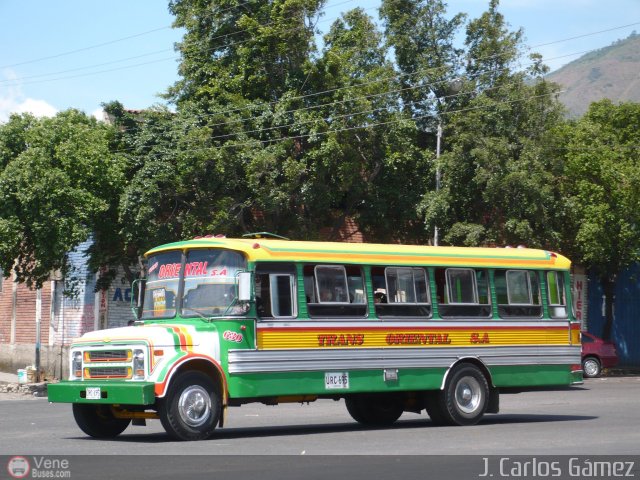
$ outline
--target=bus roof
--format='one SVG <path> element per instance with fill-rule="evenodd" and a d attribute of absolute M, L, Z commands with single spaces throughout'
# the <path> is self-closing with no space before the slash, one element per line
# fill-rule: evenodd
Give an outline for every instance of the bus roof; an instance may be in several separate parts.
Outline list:
<path fill-rule="evenodd" d="M 571 263 L 565 256 L 539 249 L 517 248 L 442 247 L 387 244 L 348 243 L 280 240 L 213 237 L 203 237 L 190 240 L 172 243 L 156 247 L 148 251 L 145 256 L 167 251 L 212 248 L 225 248 L 243 253 L 248 261 L 293 262 L 358 264 L 410 266 L 411 265 L 513 268 L 536 268 L 568 270 Z"/>

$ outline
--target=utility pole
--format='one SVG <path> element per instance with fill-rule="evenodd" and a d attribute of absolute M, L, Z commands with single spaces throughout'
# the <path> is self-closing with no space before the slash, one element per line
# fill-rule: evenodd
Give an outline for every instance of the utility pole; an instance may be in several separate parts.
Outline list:
<path fill-rule="evenodd" d="M 36 293 L 36 309 L 35 320 L 36 334 L 35 357 L 35 381 L 38 382 L 40 381 L 41 356 L 41 330 L 42 308 L 42 292 L 41 288 L 37 288 Z"/>
<path fill-rule="evenodd" d="M 438 107 L 437 116 L 438 121 L 437 130 L 436 157 L 436 193 L 438 193 L 441 187 L 441 174 L 439 162 L 443 132 L 442 123 L 442 112 Z M 446 87 L 448 93 L 453 94 L 450 96 L 455 96 L 463 89 L 463 82 L 461 78 L 455 78 L 448 81 Z M 433 246 L 439 246 L 439 230 L 437 224 L 434 227 L 434 231 Z M 442 105 L 444 100 L 447 98 L 446 96 L 437 98 L 438 105 Z"/>
<path fill-rule="evenodd" d="M 442 130 L 442 126 L 441 121 L 439 118 L 437 129 L 436 157 L 436 192 L 439 192 L 440 188 L 441 180 L 441 175 L 439 162 L 441 146 Z M 439 230 L 436 224 L 434 227 L 434 246 L 438 246 L 439 242 Z"/>

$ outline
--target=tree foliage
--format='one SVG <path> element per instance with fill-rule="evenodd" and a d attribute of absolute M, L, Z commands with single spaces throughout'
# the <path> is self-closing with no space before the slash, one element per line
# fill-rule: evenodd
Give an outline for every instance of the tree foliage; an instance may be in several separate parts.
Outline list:
<path fill-rule="evenodd" d="M 91 234 L 96 242 L 89 253 L 92 268 L 135 265 L 143 252 L 157 244 L 209 233 L 233 235 L 265 230 L 300 239 L 338 239 L 341 226 L 353 219 L 369 241 L 427 243 L 437 224 L 446 245 L 525 245 L 559 250 L 600 274 L 604 286 L 614 285 L 615 273 L 637 259 L 639 186 L 637 127 L 640 117 L 637 105 L 599 102 L 577 123 L 566 122 L 557 99 L 558 87 L 543 80 L 547 70 L 537 53 L 523 59 L 523 31 L 511 29 L 499 10 L 499 0 L 488 0 L 487 10 L 476 19 L 448 12 L 445 0 L 382 0 L 380 11 L 381 27 L 362 9 L 348 10 L 333 22 L 321 38 L 318 26 L 325 0 L 171 0 L 168 7 L 185 34 L 178 46 L 180 79 L 163 95 L 172 105 L 132 113 L 116 100 L 105 105 L 113 125 L 102 124 L 73 109 L 46 120 L 17 114 L 0 127 L 0 266 L 7 275 L 14 267 L 19 280 L 39 286 L 53 270 L 67 270 L 66 254 Z M 442 155 L 436 159 L 438 125 L 443 127 Z M 442 188 L 436 188 L 436 171 L 442 174 Z"/>
<path fill-rule="evenodd" d="M 424 213 L 426 227 L 431 230 L 436 225 L 442 230 L 445 243 L 471 246 L 524 244 L 535 247 L 554 247 L 559 240 L 557 208 L 560 198 L 556 176 L 563 167 L 548 156 L 547 131 L 562 122 L 562 109 L 555 97 L 558 88 L 541 79 L 545 71 L 537 56 L 532 57 L 530 68 L 524 71 L 514 70 L 522 38 L 522 31 L 511 32 L 497 9 L 499 2 L 492 0 L 486 13 L 468 23 L 466 30 L 466 60 L 463 86 L 452 109 L 440 108 L 439 117 L 444 127 L 445 152 L 439 161 L 443 182 L 441 190 L 427 190 L 420 207 Z"/>
<path fill-rule="evenodd" d="M 100 226 L 111 223 L 124 178 L 120 158 L 109 151 L 110 128 L 75 110 L 69 110 L 49 119 L 36 119 L 29 115 L 13 115 L 7 123 L 0 126 L 0 165 L 4 166 L 0 174 L 0 266 L 6 274 L 14 270 L 17 280 L 32 285 L 40 286 L 54 270 L 61 270 L 64 275 L 68 268 L 66 257 L 69 251 L 88 238 L 91 233 L 104 231 Z"/>
<path fill-rule="evenodd" d="M 640 258 L 640 170 L 640 133 L 637 128 L 640 121 L 640 103 L 622 103 L 615 106 L 609 99 L 592 104 L 586 114 L 574 124 L 568 125 L 561 133 L 566 161 L 562 189 L 569 214 L 565 234 L 567 248 L 576 261 L 594 270 L 599 276 L 606 298 L 606 321 L 603 336 L 609 339 L 613 320 L 613 296 L 617 274 Z"/>

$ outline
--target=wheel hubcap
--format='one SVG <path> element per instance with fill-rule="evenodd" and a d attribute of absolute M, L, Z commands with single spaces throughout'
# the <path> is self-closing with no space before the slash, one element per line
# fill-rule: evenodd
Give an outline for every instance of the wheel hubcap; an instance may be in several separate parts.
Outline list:
<path fill-rule="evenodd" d="M 192 427 L 197 427 L 203 425 L 209 419 L 211 410 L 211 400 L 208 392 L 202 387 L 198 385 L 194 385 L 185 389 L 180 396 L 178 403 L 178 411 L 182 420 L 188 425 Z"/>
<path fill-rule="evenodd" d="M 597 365 L 595 361 L 591 360 L 587 360 L 585 363 L 584 367 L 587 375 L 595 375 L 597 372 Z"/>
<path fill-rule="evenodd" d="M 455 396 L 456 403 L 460 411 L 466 414 L 471 414 L 475 412 L 481 404 L 482 396 L 480 384 L 474 377 L 463 377 L 458 383 L 456 387 Z"/>

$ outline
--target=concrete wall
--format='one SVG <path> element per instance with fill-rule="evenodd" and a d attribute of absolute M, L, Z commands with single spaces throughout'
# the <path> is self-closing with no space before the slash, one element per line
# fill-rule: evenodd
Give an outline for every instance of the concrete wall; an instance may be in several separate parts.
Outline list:
<path fill-rule="evenodd" d="M 33 365 L 35 357 L 35 344 L 14 344 L 12 345 L 0 344 L 0 371 L 7 372 L 16 373 L 18 369 L 23 369 L 27 366 Z M 44 373 L 46 379 L 61 378 L 68 378 L 68 352 L 69 348 L 66 346 L 41 346 L 40 356 L 41 358 L 41 368 Z"/>

